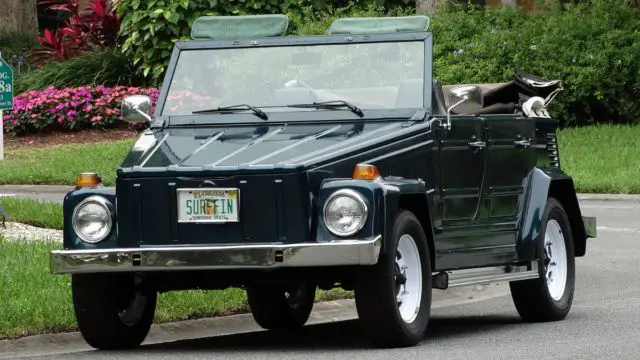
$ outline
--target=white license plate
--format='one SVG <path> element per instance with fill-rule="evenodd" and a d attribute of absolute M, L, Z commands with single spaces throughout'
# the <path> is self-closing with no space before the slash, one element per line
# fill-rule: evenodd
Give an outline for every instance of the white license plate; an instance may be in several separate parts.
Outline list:
<path fill-rule="evenodd" d="M 189 189 L 177 189 L 178 222 L 185 223 L 193 222 L 212 223 L 239 222 L 239 190 L 235 188 L 193 188 Z"/>

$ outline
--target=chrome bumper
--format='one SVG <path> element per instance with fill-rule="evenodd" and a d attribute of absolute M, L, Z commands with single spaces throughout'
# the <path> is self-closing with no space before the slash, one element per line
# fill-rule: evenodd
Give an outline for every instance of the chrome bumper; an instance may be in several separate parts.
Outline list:
<path fill-rule="evenodd" d="M 597 237 L 597 233 L 596 218 L 594 217 L 588 217 L 584 216 L 582 217 L 585 230 L 587 237 L 589 237 L 593 238 Z"/>
<path fill-rule="evenodd" d="M 371 265 L 377 263 L 381 244 L 381 235 L 374 238 L 363 240 L 347 240 L 319 243 L 231 245 L 186 247 L 161 247 L 83 250 L 53 250 L 50 255 L 50 271 L 54 274 L 156 271 L 201 270 L 239 269 L 270 269 L 284 267 L 308 267 L 354 265 Z"/>

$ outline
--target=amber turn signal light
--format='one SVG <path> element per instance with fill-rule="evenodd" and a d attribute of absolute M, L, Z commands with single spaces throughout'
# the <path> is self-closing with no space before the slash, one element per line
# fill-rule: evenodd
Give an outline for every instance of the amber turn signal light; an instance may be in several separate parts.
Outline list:
<path fill-rule="evenodd" d="M 87 173 L 81 173 L 77 176 L 76 181 L 76 188 L 93 187 L 95 187 L 102 183 L 101 178 L 95 173 L 89 172 L 85 172 Z"/>
<path fill-rule="evenodd" d="M 366 180 L 374 180 L 380 177 L 380 174 L 377 167 L 375 165 L 367 164 L 357 164 L 354 169 L 353 175 L 353 179 Z"/>

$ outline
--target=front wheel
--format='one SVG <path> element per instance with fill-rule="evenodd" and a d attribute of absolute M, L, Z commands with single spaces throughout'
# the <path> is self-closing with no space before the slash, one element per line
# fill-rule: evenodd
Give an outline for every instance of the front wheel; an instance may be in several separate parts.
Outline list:
<path fill-rule="evenodd" d="M 425 234 L 418 219 L 409 211 L 403 211 L 396 217 L 391 239 L 385 244 L 386 252 L 380 255 L 377 265 L 360 269 L 355 280 L 355 298 L 358 315 L 364 330 L 377 347 L 395 347 L 414 346 L 424 337 L 429 321 L 431 308 L 432 288 L 430 253 Z"/>
<path fill-rule="evenodd" d="M 575 262 L 573 237 L 567 215 L 559 201 L 554 198 L 549 198 L 543 216 L 543 223 L 537 241 L 538 266 L 540 273 L 540 278 L 514 282 L 510 282 L 510 288 L 515 307 L 523 320 L 534 322 L 542 322 L 562 320 L 566 317 L 570 310 L 573 301 L 575 282 Z"/>
<path fill-rule="evenodd" d="M 155 314 L 157 295 L 156 291 L 145 286 L 141 279 L 132 274 L 84 274 L 72 276 L 72 296 L 74 309 L 79 329 L 86 342 L 94 348 L 108 350 L 135 348 L 143 342 L 149 331 Z"/>
<path fill-rule="evenodd" d="M 254 319 L 259 326 L 268 330 L 290 330 L 303 327 L 307 321 L 313 308 L 315 298 L 316 286 L 305 284 L 299 284 L 288 286 L 252 285 L 247 287 L 247 298 Z"/>

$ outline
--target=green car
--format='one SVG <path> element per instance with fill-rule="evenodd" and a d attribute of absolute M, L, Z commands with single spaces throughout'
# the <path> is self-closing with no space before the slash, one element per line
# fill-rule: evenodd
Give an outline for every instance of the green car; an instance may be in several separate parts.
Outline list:
<path fill-rule="evenodd" d="M 508 281 L 517 312 L 527 321 L 553 321 L 565 318 L 571 307 L 576 279 L 575 257 L 585 256 L 587 239 L 596 235 L 595 218 L 582 216 L 572 178 L 562 171 L 556 136 L 557 123 L 545 108 L 562 89 L 560 81 L 549 81 L 518 71 L 507 83 L 442 85 L 433 75 L 433 38 L 427 16 L 337 19 L 323 36 L 285 36 L 289 18 L 279 15 L 200 18 L 194 23 L 191 40 L 176 43 L 155 109 L 147 96 L 135 95 L 123 100 L 122 113 L 125 121 L 149 123 L 121 163 L 114 188 L 102 185 L 98 173 L 79 174 L 76 187 L 64 200 L 64 248 L 51 253 L 51 272 L 72 275 L 73 302 L 78 326 L 87 343 L 98 349 L 124 349 L 141 345 L 153 320 L 158 292 L 197 289 L 244 288 L 255 321 L 265 329 L 294 330 L 305 325 L 313 306 L 316 289 L 354 289 L 359 321 L 375 347 L 413 346 L 422 339 L 429 324 L 433 289 Z"/>

